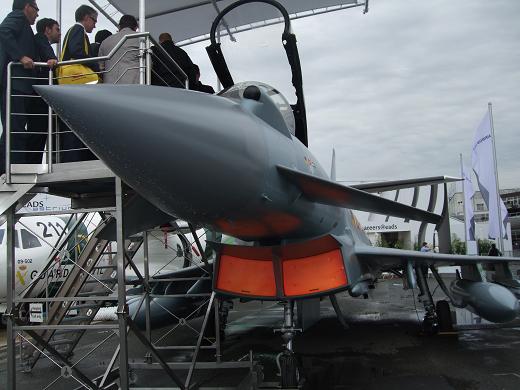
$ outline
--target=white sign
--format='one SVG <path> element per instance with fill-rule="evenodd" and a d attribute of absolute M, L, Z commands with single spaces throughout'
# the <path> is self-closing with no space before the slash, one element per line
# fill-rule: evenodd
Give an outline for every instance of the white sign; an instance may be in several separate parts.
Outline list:
<path fill-rule="evenodd" d="M 29 319 L 31 323 L 42 323 L 44 322 L 43 315 L 43 303 L 30 303 L 29 306 Z"/>
<path fill-rule="evenodd" d="M 403 231 L 410 231 L 410 227 L 409 223 L 403 223 L 386 222 L 382 223 L 370 224 L 363 225 L 363 229 L 366 233 L 375 232 L 379 233 L 384 232 L 389 232 L 396 231 L 394 232 Z"/>

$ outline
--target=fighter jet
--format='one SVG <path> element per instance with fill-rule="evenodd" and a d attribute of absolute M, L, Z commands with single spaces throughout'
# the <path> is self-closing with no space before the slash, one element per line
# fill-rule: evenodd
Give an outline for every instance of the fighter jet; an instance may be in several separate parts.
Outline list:
<path fill-rule="evenodd" d="M 288 302 L 284 336 L 289 352 L 294 331 L 291 312 L 293 300 L 329 296 L 345 290 L 355 297 L 366 294 L 384 271 L 398 272 L 410 287 L 419 286 L 426 310 L 425 325 L 434 328 L 438 325 L 437 310 L 445 318 L 446 305 L 435 307 L 426 279 L 429 267 L 453 305 L 467 308 L 492 322 L 507 322 L 515 319 L 519 311 L 518 295 L 520 284 L 512 275 L 508 263 L 519 259 L 509 258 L 460 256 L 373 247 L 351 210 L 359 210 L 428 222 L 442 227 L 445 217 L 379 197 L 371 192 L 429 183 L 424 180 L 364 185 L 362 189 L 333 182 L 307 147 L 307 133 L 300 66 L 294 37 L 287 18 L 282 38 L 292 69 L 297 101 L 293 106 L 274 88 L 259 82 L 234 83 L 215 38 L 216 25 L 227 9 L 220 14 L 212 27 L 212 45 L 207 49 L 225 90 L 218 95 L 210 95 L 181 89 L 146 86 L 115 85 L 35 87 L 57 114 L 110 169 L 145 199 L 168 215 L 253 243 L 253 245 L 229 245 L 214 243 L 217 253 L 213 269 L 213 289 L 224 296 Z M 448 288 L 437 273 L 436 266 L 461 265 L 466 271 Z M 493 265 L 496 274 L 493 283 L 483 280 L 476 266 L 481 263 Z"/>
<path fill-rule="evenodd" d="M 223 294 L 267 300 L 285 300 L 318 297 L 347 289 L 354 297 L 365 294 L 384 270 L 404 270 L 413 282 L 413 268 L 423 278 L 422 266 L 492 264 L 507 268 L 507 262 L 519 260 L 511 258 L 459 256 L 372 247 L 351 209 L 373 212 L 439 224 L 442 216 L 395 202 L 361 190 L 332 182 L 311 152 L 294 135 L 294 126 L 290 119 L 290 107 L 279 93 L 265 84 L 241 83 L 218 96 L 172 88 L 132 86 L 76 86 L 38 87 L 39 92 L 58 114 L 109 168 L 151 203 L 169 215 L 248 241 L 255 242 L 255 246 L 217 245 L 218 255 L 215 266 L 214 288 Z M 463 279 L 451 290 L 484 318 L 500 322 L 510 321 L 516 317 L 518 305 L 515 295 L 504 286 L 478 281 L 469 284 Z M 174 169 L 188 161 L 191 169 Z M 516 288 L 517 282 L 512 277 L 507 282 Z M 133 157 L 139 153 L 143 157 L 138 160 Z"/>

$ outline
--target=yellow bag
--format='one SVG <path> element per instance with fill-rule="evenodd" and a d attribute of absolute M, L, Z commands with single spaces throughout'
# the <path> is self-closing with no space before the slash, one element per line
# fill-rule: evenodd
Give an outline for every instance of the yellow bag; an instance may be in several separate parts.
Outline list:
<path fill-rule="evenodd" d="M 93 72 L 90 68 L 82 64 L 72 64 L 70 65 L 65 65 L 58 68 L 57 71 L 58 84 L 81 84 L 94 83 L 99 82 L 99 78 L 97 74 Z"/>
<path fill-rule="evenodd" d="M 58 84 L 80 84 L 95 83 L 99 82 L 99 78 L 97 74 L 93 72 L 91 68 L 83 64 L 72 64 L 70 65 L 65 65 L 57 67 L 56 73 Z M 70 30 L 66 37 L 60 58 L 60 62 L 62 62 L 67 45 Z M 89 51 L 88 43 L 85 36 L 84 42 L 85 48 L 85 52 L 88 53 Z"/>

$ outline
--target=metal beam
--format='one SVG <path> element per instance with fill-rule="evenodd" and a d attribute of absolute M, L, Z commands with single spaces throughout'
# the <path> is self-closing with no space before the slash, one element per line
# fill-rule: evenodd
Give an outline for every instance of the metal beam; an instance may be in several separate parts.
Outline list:
<path fill-rule="evenodd" d="M 197 343 L 197 347 L 194 352 L 191 365 L 185 382 L 185 389 L 189 389 L 194 370 L 196 366 L 198 355 L 202 341 L 210 315 L 213 304 L 215 297 L 215 292 L 212 292 L 210 300 L 208 306 L 198 338 Z"/>
<path fill-rule="evenodd" d="M 48 351 L 62 364 L 70 368 L 78 378 L 81 381 L 91 389 L 99 389 L 97 385 L 93 382 L 64 357 L 53 347 L 48 343 L 35 331 L 27 330 L 26 333 L 30 336 L 44 349 Z"/>
<path fill-rule="evenodd" d="M 14 302 L 15 280 L 15 250 L 14 245 L 15 223 L 15 206 L 11 206 L 6 212 L 7 224 L 6 240 L 7 278 L 7 308 L 6 312 L 7 322 L 7 389 L 16 390 L 16 367 L 15 352 L 14 323 Z"/>
<path fill-rule="evenodd" d="M 140 330 L 130 318 L 127 321 L 130 328 L 134 333 L 142 344 L 149 349 L 154 358 L 158 361 L 160 365 L 163 369 L 168 375 L 181 389 L 186 389 L 182 382 L 175 374 L 168 365 L 163 359 L 158 352 L 154 347 L 141 332 Z"/>
<path fill-rule="evenodd" d="M 125 242 L 123 212 L 123 181 L 117 176 L 115 182 L 116 212 L 116 226 L 117 248 L 117 266 L 118 292 L 118 308 L 117 312 L 119 324 L 119 344 L 120 348 L 119 359 L 120 385 L 122 390 L 129 390 L 128 369 L 128 348 L 127 331 L 128 309 L 126 301 L 125 268 L 125 251 L 126 247 Z"/>
<path fill-rule="evenodd" d="M 89 0 L 90 3 L 102 14 L 117 28 L 119 28 L 119 24 L 115 21 L 109 13 L 102 7 L 94 0 Z"/>
<path fill-rule="evenodd" d="M 198 249 L 201 255 L 203 261 L 206 266 L 208 265 L 208 262 L 206 256 L 199 239 L 197 235 L 196 231 L 194 227 L 190 222 L 188 225 L 195 241 Z"/>

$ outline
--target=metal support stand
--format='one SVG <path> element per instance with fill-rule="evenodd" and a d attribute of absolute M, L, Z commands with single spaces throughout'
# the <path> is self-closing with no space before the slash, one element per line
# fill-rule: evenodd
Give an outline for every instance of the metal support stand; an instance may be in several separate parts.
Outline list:
<path fill-rule="evenodd" d="M 6 239 L 7 279 L 7 310 L 6 310 L 7 326 L 7 388 L 11 390 L 16 390 L 16 378 L 15 355 L 16 341 L 14 335 L 14 300 L 15 278 L 15 249 L 14 245 L 15 223 L 14 215 L 15 209 L 14 205 L 7 210 L 6 215 L 7 220 L 6 225 Z"/>
<path fill-rule="evenodd" d="M 125 267 L 125 242 L 123 218 L 123 184 L 120 178 L 116 176 L 115 183 L 116 207 L 117 251 L 117 268 L 118 290 L 118 308 L 117 312 L 119 325 L 119 362 L 120 386 L 122 390 L 128 390 L 129 386 L 128 373 L 128 354 L 127 331 L 127 324 L 128 310 L 126 302 Z"/>
<path fill-rule="evenodd" d="M 283 302 L 284 314 L 284 326 L 280 329 L 275 329 L 275 332 L 279 332 L 282 333 L 282 339 L 284 342 L 284 351 L 277 356 L 277 363 L 280 371 L 281 381 L 281 388 L 292 388 L 298 386 L 299 376 L 296 357 L 293 351 L 293 341 L 294 337 L 298 331 L 302 329 L 296 329 L 294 325 L 294 301 L 289 301 L 287 302 Z"/>
<path fill-rule="evenodd" d="M 199 239 L 197 235 L 196 230 L 192 224 L 189 224 L 190 231 L 194 239 L 198 249 L 201 255 L 203 261 L 206 266 L 208 265 L 208 261 L 204 250 L 203 249 Z"/>
<path fill-rule="evenodd" d="M 421 302 L 422 302 L 426 312 L 423 321 L 423 328 L 426 333 L 436 333 L 438 330 L 438 322 L 437 315 L 435 310 L 435 306 L 431 292 L 427 283 L 426 277 L 428 270 L 428 266 L 417 266 L 417 264 L 415 268 L 416 272 L 417 281 L 420 291 L 419 298 Z"/>
<path fill-rule="evenodd" d="M 196 366 L 197 360 L 201 345 L 207 325 L 214 302 L 215 298 L 215 292 L 212 292 L 206 313 L 203 322 L 201 330 L 198 337 L 196 348 L 193 355 L 192 361 L 185 384 L 185 389 L 189 389 L 190 387 L 192 377 Z M 217 328 L 216 330 L 217 334 L 219 331 Z"/>

